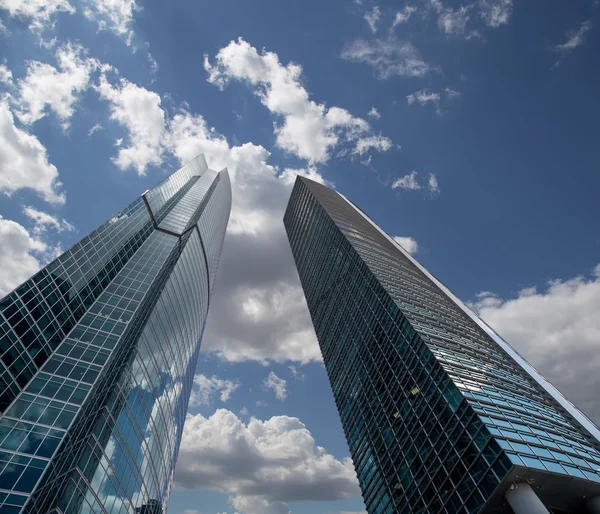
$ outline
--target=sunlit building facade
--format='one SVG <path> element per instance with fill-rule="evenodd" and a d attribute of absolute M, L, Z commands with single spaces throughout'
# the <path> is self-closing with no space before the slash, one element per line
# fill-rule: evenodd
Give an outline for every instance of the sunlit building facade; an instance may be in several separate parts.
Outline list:
<path fill-rule="evenodd" d="M 227 169 L 217 173 L 208 168 L 203 156 L 199 156 L 109 220 L 0 301 L 1 376 L 0 413 L 0 514 L 37 513 L 159 514 L 166 511 L 178 451 L 209 304 L 231 206 L 231 188 Z"/>
<path fill-rule="evenodd" d="M 597 427 L 450 291 L 344 196 L 322 185 L 299 176 L 294 186 L 284 222 L 367 510 L 369 514 L 511 514 L 555 514 L 600 513 L 600 433 Z"/>

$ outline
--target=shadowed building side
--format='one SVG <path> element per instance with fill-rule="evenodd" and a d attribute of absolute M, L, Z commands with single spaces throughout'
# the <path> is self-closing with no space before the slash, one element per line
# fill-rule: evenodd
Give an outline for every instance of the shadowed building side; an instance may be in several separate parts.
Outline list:
<path fill-rule="evenodd" d="M 597 427 L 564 397 L 552 385 L 432 275 L 345 197 L 322 185 L 299 176 L 283 219 L 366 506 L 369 514 L 447 513 L 526 514 L 598 512 L 600 490 L 600 433 Z"/>

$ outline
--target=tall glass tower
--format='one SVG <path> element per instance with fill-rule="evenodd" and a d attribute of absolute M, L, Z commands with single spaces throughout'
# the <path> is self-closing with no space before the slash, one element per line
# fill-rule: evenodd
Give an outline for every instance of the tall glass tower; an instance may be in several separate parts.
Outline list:
<path fill-rule="evenodd" d="M 355 468 L 369 514 L 478 514 L 549 514 L 600 513 L 600 433 L 597 427 L 450 291 L 344 196 L 318 183 L 298 177 L 283 219 Z"/>
<path fill-rule="evenodd" d="M 227 169 L 218 173 L 208 168 L 203 156 L 199 156 L 109 220 L 0 301 L 1 378 L 0 425 L 0 513 L 113 514 L 162 514 L 166 509 L 204 327 L 231 206 L 231 189 Z"/>

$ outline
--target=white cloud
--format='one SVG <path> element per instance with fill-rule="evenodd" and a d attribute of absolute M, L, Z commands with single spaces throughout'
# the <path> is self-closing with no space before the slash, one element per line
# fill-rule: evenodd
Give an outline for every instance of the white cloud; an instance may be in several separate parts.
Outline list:
<path fill-rule="evenodd" d="M 270 501 L 263 497 L 259 496 L 236 496 L 229 499 L 231 506 L 241 513 L 244 514 L 291 514 L 289 509 L 286 503 L 277 501 Z"/>
<path fill-rule="evenodd" d="M 168 123 L 168 149 L 183 163 L 203 152 L 210 167 L 217 170 L 227 167 L 232 181 L 233 203 L 215 291 L 211 299 L 210 319 L 203 340 L 203 350 L 215 353 L 223 359 L 236 362 L 248 360 L 285 362 L 290 361 L 308 362 L 322 359 L 281 221 L 297 173 L 323 183 L 323 179 L 315 168 L 279 170 L 268 163 L 269 152 L 261 146 L 248 143 L 231 147 L 225 138 L 207 125 L 203 117 L 180 111 Z"/>
<path fill-rule="evenodd" d="M 462 96 L 462 93 L 458 91 L 451 88 L 446 87 L 443 91 L 444 91 L 448 99 L 450 100 L 458 98 Z"/>
<path fill-rule="evenodd" d="M 14 118 L 6 99 L 0 99 L 0 191 L 9 195 L 20 189 L 27 188 L 34 190 L 47 201 L 53 203 L 65 203 L 65 195 L 60 192 L 61 184 L 58 180 L 58 172 L 55 166 L 49 163 L 46 149 L 35 136 L 15 126 Z"/>
<path fill-rule="evenodd" d="M 140 8 L 134 0 L 85 0 L 85 6 L 83 12 L 87 18 L 97 23 L 100 30 L 106 30 L 111 31 L 120 37 L 124 39 L 127 44 L 131 46 L 134 33 L 132 26 L 134 15 Z"/>
<path fill-rule="evenodd" d="M 600 366 L 600 353 L 597 348 L 600 337 L 600 317 L 597 312 L 600 301 L 600 263 L 589 278 L 579 276 L 566 280 L 551 280 L 542 292 L 531 287 L 521 290 L 515 298 L 503 299 L 489 292 L 482 292 L 472 306 L 478 310 L 481 317 L 512 345 L 569 398 L 598 423 L 600 419 L 600 397 L 597 393 L 600 388 L 600 376 L 597 371 Z"/>
<path fill-rule="evenodd" d="M 410 254 L 415 254 L 418 250 L 418 246 L 417 242 L 414 238 L 410 237 L 396 236 L 392 238 Z"/>
<path fill-rule="evenodd" d="M 467 24 L 470 19 L 469 12 L 473 6 L 471 5 L 466 6 L 462 5 L 456 9 L 449 7 L 445 7 L 440 0 L 429 0 L 429 5 L 437 14 L 437 21 L 439 29 L 443 32 L 448 35 L 465 37 L 467 39 L 478 36 L 477 31 L 471 31 L 467 32 Z"/>
<path fill-rule="evenodd" d="M 443 112 L 441 106 L 442 97 L 449 101 L 459 98 L 462 94 L 458 91 L 451 88 L 444 88 L 439 92 L 435 92 L 427 88 L 425 88 L 407 95 L 407 104 L 412 105 L 417 103 L 421 106 L 425 106 L 428 104 L 434 105 L 437 114 L 442 116 Z"/>
<path fill-rule="evenodd" d="M 372 149 L 382 152 L 388 151 L 392 147 L 392 143 L 390 139 L 381 135 L 371 135 L 366 137 L 360 138 L 357 140 L 355 148 L 352 151 L 353 154 L 362 155 Z"/>
<path fill-rule="evenodd" d="M 364 16 L 363 16 L 365 20 L 368 24 L 372 32 L 376 33 L 378 29 L 378 25 L 380 18 L 380 10 L 378 6 L 374 6 L 370 11 L 365 12 Z"/>
<path fill-rule="evenodd" d="M 583 22 L 577 30 L 570 31 L 566 33 L 567 41 L 564 43 L 555 45 L 554 48 L 555 52 L 561 54 L 561 58 L 556 62 L 555 66 L 558 66 L 564 56 L 571 52 L 576 48 L 584 44 L 587 38 L 587 34 L 592 28 L 592 24 L 591 19 L 587 21 Z"/>
<path fill-rule="evenodd" d="M 18 223 L 0 216 L 0 246 L 1 250 L 0 255 L 0 297 L 2 297 L 23 282 L 41 268 L 40 258 L 48 249 L 47 245 L 39 239 L 32 237 L 24 227 Z"/>
<path fill-rule="evenodd" d="M 213 321 L 203 346 L 205 350 L 217 353 L 220 357 L 233 362 L 252 360 L 263 362 L 270 360 L 278 362 L 295 361 L 303 363 L 321 360 L 321 355 L 308 314 L 304 296 L 301 287 L 289 278 L 285 280 L 273 280 L 267 277 L 269 264 L 277 276 L 294 272 L 293 262 L 288 260 L 288 248 L 278 246 L 286 243 L 284 234 L 277 234 L 277 243 L 270 243 L 261 251 L 252 251 L 249 256 L 248 263 L 260 272 L 254 277 L 242 277 L 244 270 L 239 258 L 232 254 L 224 255 L 224 267 L 239 277 L 239 284 L 227 284 L 227 291 L 211 300 L 211 317 Z M 234 247 L 265 241 L 264 237 L 228 236 Z M 266 256 L 270 248 L 275 251 L 275 258 Z M 237 307 L 232 315 L 232 305 Z M 261 258 L 265 262 L 256 262 Z"/>
<path fill-rule="evenodd" d="M 308 429 L 296 418 L 285 416 L 277 416 L 264 421 L 253 418 L 246 424 L 230 411 L 221 409 L 208 418 L 198 415 L 188 415 L 184 429 L 175 478 L 176 486 L 188 489 L 203 489 L 216 490 L 233 495 L 230 502 L 235 509 L 244 514 L 277 513 L 288 512 L 287 502 L 307 500 L 331 501 L 359 495 L 357 479 L 350 459 L 338 460 L 317 444 Z"/>
<path fill-rule="evenodd" d="M 586 33 L 592 28 L 592 24 L 590 20 L 589 20 L 582 23 L 579 29 L 565 33 L 568 38 L 566 42 L 555 46 L 555 50 L 563 52 L 572 50 L 583 44 L 585 41 Z"/>
<path fill-rule="evenodd" d="M 285 66 L 280 62 L 276 53 L 264 51 L 262 53 L 241 38 L 218 51 L 214 66 L 205 55 L 205 68 L 209 74 L 208 81 L 222 88 L 231 80 L 239 80 L 249 85 L 268 110 L 282 120 L 274 125 L 277 146 L 312 163 L 322 163 L 327 161 L 332 149 L 341 145 L 353 145 L 363 137 L 370 135 L 371 128 L 366 120 L 353 116 L 345 109 L 334 106 L 329 108 L 310 99 L 309 94 L 301 83 L 302 67 L 292 62 Z M 379 151 L 385 151 L 382 146 L 373 147 Z"/>
<path fill-rule="evenodd" d="M 240 385 L 239 381 L 222 380 L 215 376 L 209 377 L 202 374 L 196 374 L 193 381 L 194 383 L 190 398 L 190 406 L 210 405 L 217 393 L 221 402 L 227 402 L 232 394 Z"/>
<path fill-rule="evenodd" d="M 299 372 L 297 366 L 291 365 L 287 368 L 291 371 L 293 378 L 303 382 L 305 377 L 305 375 L 304 374 Z"/>
<path fill-rule="evenodd" d="M 111 84 L 103 73 L 97 89 L 102 99 L 107 100 L 110 104 L 110 117 L 128 130 L 129 145 L 124 147 L 120 145 L 118 154 L 114 161 L 116 165 L 125 170 L 131 167 L 135 168 L 140 175 L 144 174 L 147 167 L 151 165 L 157 166 L 162 163 L 164 148 L 165 128 L 165 113 L 161 106 L 161 100 L 158 94 L 121 78 L 118 84 Z"/>
<path fill-rule="evenodd" d="M 272 371 L 271 371 L 268 376 L 264 379 L 263 384 L 263 388 L 266 390 L 273 390 L 277 399 L 283 402 L 287 397 L 287 381 L 279 377 Z"/>
<path fill-rule="evenodd" d="M 380 119 L 381 117 L 381 115 L 378 110 L 374 107 L 372 107 L 367 114 L 370 118 L 376 119 Z"/>
<path fill-rule="evenodd" d="M 440 193 L 440 189 L 439 187 L 437 178 L 435 174 L 431 173 L 429 174 L 428 185 L 429 192 L 435 195 Z"/>
<path fill-rule="evenodd" d="M 433 68 L 424 61 L 416 48 L 410 42 L 397 40 L 393 35 L 385 38 L 368 41 L 359 39 L 345 46 L 342 52 L 342 58 L 354 62 L 359 62 L 367 64 L 373 68 L 377 77 L 381 79 L 388 79 L 394 76 L 409 77 L 422 77 L 431 72 Z"/>
<path fill-rule="evenodd" d="M 104 128 L 102 125 L 97 123 L 93 127 L 92 126 L 88 132 L 88 137 L 90 137 L 96 132 L 100 130 L 103 130 Z"/>
<path fill-rule="evenodd" d="M 10 87 L 14 86 L 12 72 L 11 70 L 7 68 L 5 64 L 0 64 L 0 83 L 2 83 Z"/>
<path fill-rule="evenodd" d="M 98 60 L 86 57 L 86 50 L 79 45 L 68 43 L 56 51 L 56 57 L 58 64 L 58 69 L 48 64 L 37 61 L 31 61 L 27 63 L 27 74 L 24 78 L 17 81 L 18 91 L 18 97 L 14 99 L 17 106 L 16 113 L 22 123 L 30 124 L 44 117 L 47 109 L 52 110 L 62 121 L 64 126 L 68 127 L 68 121 L 73 114 L 74 108 L 80 94 L 88 88 L 92 72 L 101 66 Z"/>
<path fill-rule="evenodd" d="M 4 9 L 8 11 L 9 15 L 17 18 L 29 20 L 29 28 L 34 31 L 40 32 L 45 29 L 53 27 L 55 15 L 61 12 L 65 12 L 71 14 L 75 14 L 75 8 L 70 4 L 68 0 L 0 0 L 0 9 Z"/>
<path fill-rule="evenodd" d="M 159 67 L 158 63 L 154 57 L 149 53 L 148 54 L 148 62 L 150 67 L 150 71 L 153 76 L 155 77 L 159 70 Z"/>
<path fill-rule="evenodd" d="M 513 0 L 480 0 L 479 2 L 480 14 L 487 25 L 493 28 L 496 28 L 503 24 L 507 24 L 512 13 L 513 5 Z"/>
<path fill-rule="evenodd" d="M 410 190 L 417 190 L 423 187 L 418 183 L 416 179 L 417 175 L 417 172 L 413 170 L 413 171 L 406 175 L 394 181 L 392 185 L 392 189 L 400 188 Z"/>
<path fill-rule="evenodd" d="M 296 175 L 301 174 L 323 183 L 323 178 L 313 166 L 300 169 L 287 168 L 282 172 L 267 162 L 270 154 L 264 147 L 248 143 L 230 147 L 226 139 L 207 124 L 203 117 L 182 109 L 170 119 L 160 105 L 160 97 L 155 93 L 125 81 L 113 85 L 102 75 L 99 88 L 102 96 L 110 101 L 112 114 L 128 131 L 129 147 L 119 147 L 119 154 L 115 161 L 124 169 L 129 163 L 142 172 L 149 163 L 162 163 L 168 154 L 173 154 L 183 164 L 200 153 L 204 154 L 210 167 L 217 170 L 228 168 L 232 184 L 232 208 L 215 291 L 211 299 L 210 319 L 203 340 L 203 349 L 231 361 L 295 361 L 304 363 L 322 359 L 281 221 Z M 140 152 L 122 153 L 133 148 L 145 150 Z"/>
<path fill-rule="evenodd" d="M 422 106 L 426 105 L 428 103 L 438 104 L 440 100 L 440 94 L 432 91 L 428 89 L 423 89 L 413 93 L 406 96 L 409 106 L 417 102 Z"/>
<path fill-rule="evenodd" d="M 392 189 L 418 190 L 427 189 L 433 197 L 441 192 L 438 183 L 436 175 L 430 172 L 426 185 L 421 184 L 417 179 L 417 172 L 413 170 L 408 174 L 396 180 L 392 184 Z"/>
<path fill-rule="evenodd" d="M 23 209 L 24 214 L 34 223 L 33 233 L 38 234 L 46 232 L 49 227 L 58 233 L 75 231 L 75 227 L 65 219 L 60 220 L 56 217 L 30 206 L 25 206 Z"/>
<path fill-rule="evenodd" d="M 280 174 L 278 178 L 286 185 L 293 186 L 297 176 L 302 176 L 316 182 L 330 186 L 332 186 L 331 182 L 326 182 L 322 176 L 315 167 L 310 166 L 306 168 L 298 169 L 287 168 Z"/>
<path fill-rule="evenodd" d="M 394 21 L 392 27 L 393 28 L 400 24 L 406 23 L 410 18 L 415 11 L 416 13 L 416 7 L 407 5 L 403 10 L 396 12 Z"/>

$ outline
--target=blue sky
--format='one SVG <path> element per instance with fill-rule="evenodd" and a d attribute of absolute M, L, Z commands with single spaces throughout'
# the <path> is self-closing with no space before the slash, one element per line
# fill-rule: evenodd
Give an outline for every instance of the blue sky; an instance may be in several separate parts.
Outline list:
<path fill-rule="evenodd" d="M 412 0 L 408 2 L 339 0 L 301 2 L 222 0 L 218 2 L 115 0 L 0 0 L 0 83 L 0 294 L 8 291 L 180 165 L 202 151 L 213 169 L 228 167 L 233 183 L 233 208 L 179 460 L 169 512 L 176 514 L 318 514 L 361 513 L 364 508 L 282 225 L 283 212 L 296 173 L 329 183 L 354 201 L 495 328 L 591 417 L 599 420 L 600 317 L 599 141 L 600 75 L 598 68 L 600 7 L 597 0 L 528 2 L 521 0 Z"/>

